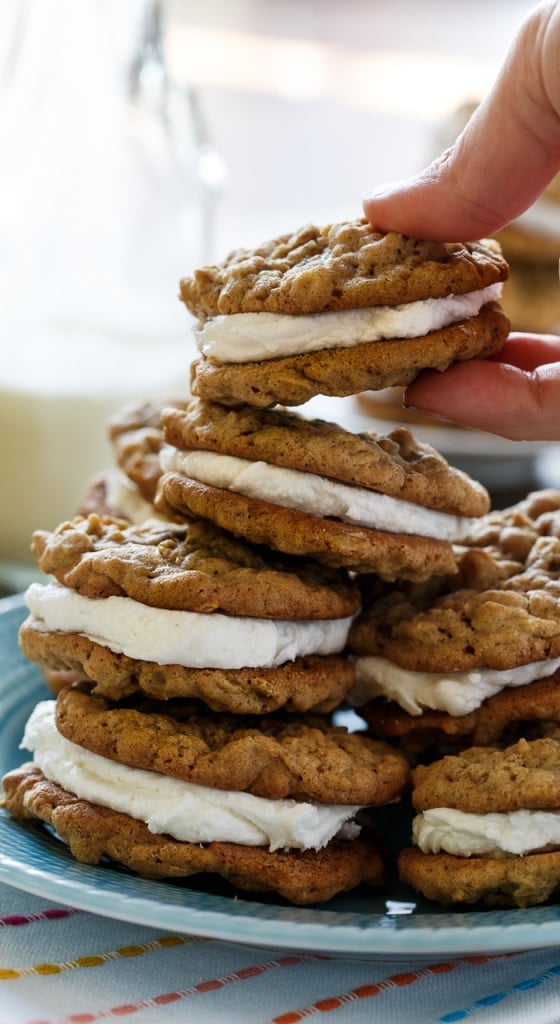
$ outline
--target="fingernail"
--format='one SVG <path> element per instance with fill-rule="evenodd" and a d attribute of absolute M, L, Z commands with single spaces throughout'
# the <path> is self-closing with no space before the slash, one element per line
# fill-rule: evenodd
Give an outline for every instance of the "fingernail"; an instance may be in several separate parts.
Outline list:
<path fill-rule="evenodd" d="M 414 405 L 409 403 L 403 399 L 403 406 L 406 410 L 420 415 L 426 418 L 444 422 L 453 422 L 449 416 L 434 412 L 432 410 Z"/>

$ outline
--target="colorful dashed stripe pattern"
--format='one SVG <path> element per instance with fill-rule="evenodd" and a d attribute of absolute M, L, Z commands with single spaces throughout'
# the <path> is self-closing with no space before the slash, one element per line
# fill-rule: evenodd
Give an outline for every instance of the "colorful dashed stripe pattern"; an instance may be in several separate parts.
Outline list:
<path fill-rule="evenodd" d="M 411 972 L 403 972 L 392 975 L 378 982 L 357 987 L 345 993 L 321 1000 L 307 1007 L 285 1013 L 271 1019 L 267 1024 L 296 1024 L 315 1015 L 334 1011 L 349 1003 L 372 998 L 392 989 L 409 986 L 426 978 L 449 973 L 466 965 L 483 964 L 494 960 L 503 959 L 504 954 L 494 956 L 472 956 L 463 958 L 459 960 L 442 962 Z"/>
<path fill-rule="evenodd" d="M 439 1019 L 438 1024 L 454 1024 L 465 1019 L 476 1010 L 489 1008 L 502 1002 L 509 997 L 522 992 L 533 989 L 554 978 L 560 976 L 560 964 L 554 966 L 545 972 L 533 978 L 522 981 L 506 990 L 491 994 L 478 1000 L 470 1006 L 447 1014 Z"/>
<path fill-rule="evenodd" d="M 0 967 L 0 981 L 13 980 L 20 977 L 35 975 L 45 976 L 59 974 L 65 971 L 80 968 L 86 968 L 99 967 L 114 960 L 136 957 L 153 950 L 172 947 L 196 940 L 192 936 L 165 935 L 148 942 L 135 945 L 129 945 L 104 953 L 80 957 L 73 960 L 57 963 L 47 962 L 24 968 L 14 969 Z"/>
<path fill-rule="evenodd" d="M 255 963 L 251 952 L 251 961 L 233 970 L 235 958 L 223 972 L 188 979 L 191 983 L 161 991 L 157 985 L 130 1001 L 118 997 L 119 988 L 105 991 L 102 1001 L 79 1006 L 64 1006 L 62 1018 L 52 1008 L 42 1017 L 18 1017 L 19 1024 L 95 1024 L 124 1017 L 143 1020 L 146 1012 L 173 1006 L 180 1015 L 188 1011 L 179 1009 L 178 1003 L 196 1000 L 198 1014 L 205 1015 L 205 997 L 270 973 L 287 972 L 298 968 L 299 983 L 293 985 L 277 982 L 276 987 L 286 988 L 285 1006 L 292 1001 L 292 1007 L 272 1017 L 259 1017 L 259 1024 L 296 1024 L 331 1013 L 338 1019 L 336 1012 L 350 1006 L 357 1008 L 361 1003 L 368 1020 L 373 1008 L 367 1009 L 368 1001 L 380 995 L 389 996 L 389 1002 L 384 1001 L 383 1006 L 390 1007 L 390 993 L 410 989 L 418 983 L 451 976 L 456 971 L 458 978 L 465 978 L 480 966 L 517 957 L 519 953 L 467 956 L 448 961 L 427 964 L 379 977 L 378 969 L 372 981 L 367 982 L 369 970 L 352 978 L 365 978 L 366 983 L 336 990 L 313 1002 L 298 1006 L 293 993 L 305 991 L 305 968 L 312 969 L 312 964 L 332 960 L 329 956 L 309 953 L 278 955 Z M 131 961 L 153 952 L 170 950 L 192 943 L 195 947 L 202 943 L 212 949 L 212 942 L 201 937 L 184 934 L 151 934 L 142 942 L 118 945 L 90 953 L 86 948 L 82 956 L 20 966 L 0 965 L 0 1008 L 3 1004 L 2 991 L 8 991 L 10 983 L 14 984 L 13 992 L 19 991 L 25 979 L 42 979 L 48 987 L 49 979 L 70 972 L 86 971 L 118 962 Z M 529 977 L 511 984 L 511 972 L 500 991 L 484 995 L 472 1002 L 434 1019 L 434 1024 L 457 1024 L 469 1018 L 476 1020 L 480 1014 L 486 1021 L 494 1008 L 511 999 L 511 1007 L 521 1005 L 514 998 L 560 978 L 560 962 Z M 44 925 L 82 914 L 87 924 L 88 915 L 79 910 L 57 907 L 47 907 L 32 913 L 12 913 L 0 917 L 0 929 L 20 929 L 27 934 L 27 925 L 36 926 L 42 933 Z M 259 989 L 247 984 L 247 1005 L 251 1005 Z M 430 988 L 419 989 L 418 1002 L 422 1004 Z M 490 989 L 492 975 L 487 974 L 482 991 Z M 6 934 L 6 949 L 12 949 L 11 942 Z M 200 966 L 207 962 L 204 957 L 197 961 Z M 556 989 L 552 988 L 550 998 L 554 999 Z M 208 962 L 219 962 L 211 956 Z M 254 950 L 256 961 L 260 951 Z"/>
<path fill-rule="evenodd" d="M 0 917 L 0 927 L 15 927 L 35 923 L 43 920 L 45 921 L 60 920 L 81 913 L 81 911 L 71 908 L 47 908 L 45 910 L 30 914 L 14 914 Z"/>
<path fill-rule="evenodd" d="M 30 1021 L 27 1024 L 94 1024 L 99 1021 L 132 1016 L 140 1011 L 169 1005 L 189 997 L 194 997 L 220 989 L 230 984 L 240 982 L 263 974 L 273 969 L 293 967 L 310 961 L 328 959 L 323 956 L 307 955 L 289 955 L 269 960 L 264 963 L 248 966 L 224 976 L 205 980 L 193 986 L 163 993 L 137 1002 L 115 1005 L 97 1012 L 70 1014 L 56 1021 L 45 1019 Z M 169 936 L 164 938 L 182 941 L 193 941 L 192 937 Z M 75 961 L 68 966 L 97 966 L 97 964 L 86 963 Z M 152 943 L 138 948 L 142 953 L 152 947 Z M 81 960 L 93 960 L 97 958 L 81 958 Z M 103 957 L 104 961 L 111 957 Z M 61 965 L 64 970 L 67 965 Z M 167 946 L 172 943 L 166 941 Z"/>

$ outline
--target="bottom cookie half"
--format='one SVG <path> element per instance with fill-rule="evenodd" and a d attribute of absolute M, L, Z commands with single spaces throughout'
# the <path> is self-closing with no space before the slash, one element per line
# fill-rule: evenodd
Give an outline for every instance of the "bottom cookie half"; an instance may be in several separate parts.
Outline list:
<path fill-rule="evenodd" d="M 38 819 L 50 825 L 69 846 L 74 857 L 82 863 L 96 864 L 105 856 L 147 879 L 184 878 L 203 873 L 216 874 L 239 889 L 256 892 L 276 892 L 293 904 L 307 904 L 325 901 L 360 884 L 382 885 L 384 872 L 382 860 L 375 846 L 365 839 L 335 840 L 319 851 L 270 851 L 265 848 L 239 845 L 229 842 L 191 843 L 152 833 L 143 823 L 127 815 L 81 800 L 48 780 L 34 764 L 26 763 L 3 778 L 3 804 L 11 814 L 20 819 Z"/>

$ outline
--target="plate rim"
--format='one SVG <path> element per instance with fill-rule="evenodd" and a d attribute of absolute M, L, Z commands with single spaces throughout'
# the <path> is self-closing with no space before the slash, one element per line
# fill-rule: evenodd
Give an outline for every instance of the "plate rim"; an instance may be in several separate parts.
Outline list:
<path fill-rule="evenodd" d="M 436 956 L 495 954 L 560 945 L 560 904 L 524 909 L 425 913 L 405 915 L 329 910 L 328 906 L 312 908 L 260 903 L 251 894 L 240 900 L 143 879 L 130 875 L 105 876 L 113 882 L 117 876 L 123 886 L 120 895 L 102 883 L 104 873 L 113 869 L 77 863 L 68 852 L 72 873 L 53 873 L 58 851 L 45 850 L 39 830 L 14 820 L 5 810 L 0 810 L 0 881 L 21 890 L 102 916 L 238 944 L 275 949 L 286 949 L 370 960 L 432 960 Z M 0 708 L 31 709 L 33 702 L 50 696 L 37 668 L 15 650 L 14 667 L 0 674 Z M 0 599 L 0 659 L 26 613 L 23 594 Z M 4 714 L 0 719 L 0 746 L 6 737 L 7 726 Z M 29 863 L 29 852 L 41 855 L 43 868 Z M 18 693 L 9 692 L 16 670 Z M 14 845 L 15 853 L 6 849 L 6 839 Z"/>

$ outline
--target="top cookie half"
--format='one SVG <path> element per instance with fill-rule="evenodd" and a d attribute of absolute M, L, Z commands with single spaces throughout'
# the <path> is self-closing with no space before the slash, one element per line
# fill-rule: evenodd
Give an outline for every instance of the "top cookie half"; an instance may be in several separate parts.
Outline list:
<path fill-rule="evenodd" d="M 267 242 L 254 249 L 236 249 L 220 264 L 202 268 L 180 282 L 180 297 L 191 312 L 200 319 L 226 314 L 269 312 L 292 315 L 405 303 L 467 293 L 507 279 L 507 265 L 497 244 L 492 240 L 464 243 L 447 243 L 419 240 L 396 233 L 382 233 L 374 230 L 367 221 L 357 220 L 320 227 L 308 225 L 295 232 Z"/>

